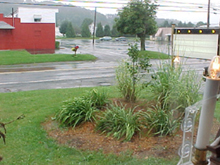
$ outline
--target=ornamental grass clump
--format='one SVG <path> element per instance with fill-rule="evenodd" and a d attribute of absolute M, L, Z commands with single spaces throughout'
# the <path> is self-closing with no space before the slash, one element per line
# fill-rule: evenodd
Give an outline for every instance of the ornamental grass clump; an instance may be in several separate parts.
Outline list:
<path fill-rule="evenodd" d="M 123 138 L 126 141 L 130 141 L 134 134 L 139 132 L 142 125 L 141 120 L 140 120 L 142 112 L 141 111 L 135 112 L 135 108 L 133 109 L 125 109 L 125 107 L 115 106 L 116 105 L 111 105 L 101 116 L 99 120 L 97 120 L 96 126 L 96 130 L 98 130 L 102 132 L 107 134 L 107 136 L 110 136 L 111 135 L 116 138 L 119 139 Z"/>
<path fill-rule="evenodd" d="M 173 68 L 170 64 L 164 63 L 165 64 L 161 64 L 158 68 L 158 72 L 155 72 L 152 76 L 153 78 L 148 88 L 152 94 L 150 97 L 153 98 L 158 104 L 156 105 L 161 107 L 160 108 L 166 111 L 174 110 L 174 109 L 180 113 L 184 113 L 185 108 L 193 104 L 198 101 L 200 96 L 199 92 L 201 85 L 201 78 L 199 78 L 198 74 L 193 70 L 187 70 L 186 68 L 184 71 L 180 63 L 177 67 Z"/>
<path fill-rule="evenodd" d="M 173 67 L 168 63 L 164 63 L 159 66 L 157 71 L 152 76 L 152 80 L 150 84 L 147 88 L 150 94 L 149 98 L 152 98 L 156 104 L 154 109 L 147 111 L 145 115 L 147 128 L 155 135 L 172 135 L 179 126 L 184 115 L 185 108 L 193 104 L 198 101 L 200 96 L 199 91 L 201 84 L 201 78 L 199 78 L 195 71 L 191 70 L 187 70 L 186 68 L 182 69 L 182 65 L 177 66 Z"/>
<path fill-rule="evenodd" d="M 119 90 L 123 96 L 126 101 L 136 100 L 138 93 L 140 90 L 141 85 L 136 81 L 136 83 L 137 84 L 133 84 L 133 79 L 127 64 L 129 62 L 125 61 L 122 61 L 116 69 L 116 74 L 117 86 Z M 134 88 L 136 89 L 135 91 Z M 134 86 L 135 85 L 135 87 Z"/>
<path fill-rule="evenodd" d="M 96 108 L 101 109 L 106 106 L 109 102 L 108 98 L 108 94 L 107 93 L 104 89 L 102 90 L 93 89 L 92 91 L 89 91 L 85 97 L 87 97 L 92 102 L 92 106 Z"/>
<path fill-rule="evenodd" d="M 95 115 L 93 114 L 98 110 L 92 106 L 93 102 L 92 104 L 91 100 L 87 99 L 84 97 L 76 97 L 72 100 L 70 100 L 64 101 L 60 111 L 57 113 L 56 118 L 61 124 L 62 125 L 66 126 L 70 126 L 74 127 L 82 123 L 87 121 L 91 121 L 95 119 Z"/>
<path fill-rule="evenodd" d="M 175 119 L 173 115 L 173 111 L 165 111 L 159 107 L 155 107 L 154 109 L 150 109 L 146 112 L 144 113 L 145 127 L 146 127 L 148 131 L 148 135 L 150 134 L 162 136 L 167 135 L 173 135 L 177 129 L 180 125 L 180 118 L 176 119 Z"/>

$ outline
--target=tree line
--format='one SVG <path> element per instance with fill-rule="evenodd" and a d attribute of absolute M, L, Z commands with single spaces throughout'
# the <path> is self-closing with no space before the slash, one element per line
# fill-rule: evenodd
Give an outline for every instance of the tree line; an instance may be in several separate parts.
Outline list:
<path fill-rule="evenodd" d="M 197 22 L 199 23 L 194 24 L 191 22 L 186 22 L 188 23 L 180 21 L 174 25 L 176 25 L 176 27 L 198 27 L 203 25 L 207 25 L 208 24 L 201 21 Z M 170 22 L 167 20 L 165 20 L 161 25 L 160 23 L 159 27 L 172 27 L 173 22 L 171 20 Z"/>
<path fill-rule="evenodd" d="M 93 28 L 90 32 L 89 26 L 93 23 L 93 20 L 88 18 L 86 18 L 82 23 L 81 28 L 80 30 L 75 27 L 77 26 L 73 26 L 72 22 L 66 20 L 62 22 L 59 29 L 60 33 L 62 33 L 64 37 L 71 38 L 73 38 L 77 36 L 86 37 L 91 37 L 93 34 Z M 107 36 L 117 37 L 121 35 L 120 34 L 117 29 L 116 26 L 113 26 L 111 30 L 111 28 L 108 24 L 104 26 L 103 26 L 101 22 L 99 22 L 96 27 L 95 34 L 96 37 L 100 37 Z"/>
<path fill-rule="evenodd" d="M 122 35 L 130 35 L 137 36 L 140 40 L 141 50 L 145 50 L 145 40 L 147 36 L 155 34 L 157 30 L 158 26 L 156 20 L 156 15 L 157 5 L 151 2 L 151 0 L 138 0 L 134 1 L 130 1 L 123 9 L 118 12 L 118 17 L 114 18 L 115 23 L 111 30 L 109 25 L 107 24 L 103 27 L 102 23 L 100 21 L 97 25 L 96 31 L 95 32 L 95 36 L 98 37 L 109 36 L 116 37 Z M 63 21 L 60 27 L 60 31 L 64 36 L 69 37 L 75 37 L 76 35 L 74 31 L 74 29 L 71 22 L 65 21 Z M 81 25 L 81 32 L 80 32 L 82 37 L 91 37 L 91 33 L 89 27 L 93 22 L 93 20 L 88 18 L 85 18 Z M 181 21 L 177 23 L 177 27 L 196 27 L 193 23 L 190 22 L 186 23 L 182 23 Z M 163 23 L 162 27 L 169 27 L 172 25 L 172 21 L 170 24 L 167 20 Z M 196 26 L 200 25 L 204 24 L 203 22 L 199 22 Z M 91 30 L 93 34 L 93 29 L 91 29 Z"/>

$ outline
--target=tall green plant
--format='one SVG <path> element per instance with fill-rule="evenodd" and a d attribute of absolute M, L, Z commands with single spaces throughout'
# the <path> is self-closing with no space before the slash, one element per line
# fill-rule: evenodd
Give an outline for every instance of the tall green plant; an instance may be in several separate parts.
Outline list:
<path fill-rule="evenodd" d="M 166 63 L 163 64 L 162 64 L 158 67 L 158 71 L 153 74 L 151 84 L 149 89 L 153 95 L 152 98 L 154 98 L 163 110 L 168 111 L 173 109 L 177 109 L 180 112 L 184 112 L 184 109 L 198 101 L 199 97 L 199 91 L 201 84 L 201 80 L 196 72 L 192 70 L 183 70 L 181 64 L 175 68 Z"/>
<path fill-rule="evenodd" d="M 140 55 L 140 51 L 138 49 L 137 44 L 133 44 L 135 45 L 130 45 L 130 47 L 128 50 L 128 56 L 130 57 L 130 61 L 123 61 L 116 70 L 116 79 L 118 83 L 118 87 L 119 89 L 122 93 L 126 101 L 136 102 L 137 96 L 139 92 L 138 88 L 140 84 L 138 84 L 140 81 L 142 77 L 140 74 L 141 70 L 143 70 L 147 71 L 150 66 L 151 66 L 149 58 L 146 56 L 144 56 Z"/>
<path fill-rule="evenodd" d="M 127 64 L 129 63 L 126 61 L 122 61 L 116 69 L 116 74 L 117 86 L 119 90 L 122 94 L 124 98 L 126 101 L 130 101 L 136 99 L 136 98 L 138 94 L 139 88 L 140 90 L 140 86 L 136 81 L 135 87 L 134 86 L 132 77 L 129 69 Z M 135 89 L 137 90 L 133 91 L 134 87 Z"/>

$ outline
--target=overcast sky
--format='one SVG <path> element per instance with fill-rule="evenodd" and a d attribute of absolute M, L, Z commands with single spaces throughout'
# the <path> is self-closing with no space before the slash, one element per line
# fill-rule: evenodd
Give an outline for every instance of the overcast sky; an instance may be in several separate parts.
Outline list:
<path fill-rule="evenodd" d="M 207 22 L 207 18 L 208 0 L 157 0 L 157 4 L 161 6 L 158 7 L 157 14 L 157 18 L 164 18 L 175 19 L 187 22 L 191 21 L 191 22 L 195 23 L 199 21 Z M 124 6 L 126 6 L 126 3 L 130 1 L 128 0 L 95 0 L 97 1 L 91 0 L 46 0 L 49 1 L 60 2 L 69 3 L 73 5 L 84 7 L 91 10 L 94 10 L 94 7 L 97 7 L 97 11 L 104 14 L 116 14 L 118 9 L 120 9 Z M 213 24 L 219 24 L 220 16 L 220 0 L 210 0 L 210 23 Z M 43 0 L 36 0 L 39 1 L 45 1 Z"/>

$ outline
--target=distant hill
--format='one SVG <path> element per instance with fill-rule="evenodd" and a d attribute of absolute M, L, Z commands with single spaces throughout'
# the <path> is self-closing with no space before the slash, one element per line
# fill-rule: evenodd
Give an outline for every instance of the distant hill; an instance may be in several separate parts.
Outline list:
<path fill-rule="evenodd" d="M 94 10 L 90 10 L 80 7 L 65 7 L 61 6 L 64 4 L 60 3 L 58 3 L 43 1 L 45 2 L 36 2 L 39 4 L 47 4 L 48 6 L 39 5 L 39 6 L 26 5 L 8 4 L 1 4 L 0 7 L 0 13 L 2 13 L 7 16 L 12 14 L 12 9 L 13 7 L 15 12 L 16 11 L 18 7 L 26 7 L 45 8 L 55 8 L 59 9 L 59 12 L 56 17 L 56 22 L 58 26 L 65 20 L 71 21 L 73 24 L 74 25 L 80 27 L 82 23 L 85 18 L 89 18 L 93 20 L 94 20 L 94 15 L 95 11 Z M 103 26 L 104 25 L 108 24 L 108 25 L 112 26 L 113 24 L 114 19 L 112 17 L 108 18 L 104 15 L 100 13 L 97 12 L 96 21 L 97 23 L 101 22 Z M 8 0 L 9 3 L 22 3 L 25 1 L 21 0 Z M 27 3 L 34 2 L 30 0 L 26 0 L 26 3 L 29 2 Z M 53 5 L 58 5 L 56 6 L 51 6 Z M 0 0 L 1 3 L 2 0 Z"/>
<path fill-rule="evenodd" d="M 5 16 L 11 15 L 13 7 L 15 12 L 19 6 L 26 7 L 48 8 L 55 8 L 59 9 L 59 13 L 57 13 L 56 18 L 56 25 L 58 26 L 65 20 L 72 22 L 73 26 L 79 28 L 80 28 L 81 25 L 84 19 L 87 18 L 94 20 L 94 16 L 95 12 L 94 10 L 90 10 L 80 7 L 63 7 L 63 4 L 61 3 L 57 3 L 49 1 L 46 1 L 42 2 L 36 2 L 39 4 L 48 4 L 46 5 L 38 5 L 40 6 L 32 5 L 27 5 L 7 4 L 0 4 L 0 13 L 4 13 Z M 114 18 L 118 16 L 117 15 L 113 15 L 109 14 L 110 15 L 104 15 L 100 13 L 97 12 L 96 23 L 97 23 L 101 22 L 103 26 L 108 24 L 111 28 L 114 24 Z M 179 21 L 178 20 L 164 19 L 156 18 L 156 23 L 157 21 L 158 26 L 162 25 L 164 21 L 172 22 L 173 23 L 178 24 Z M 25 1 L 23 0 L 7 0 L 7 2 L 12 3 L 22 3 Z M 30 3 L 34 2 L 37 3 L 33 0 L 26 0 L 26 3 Z M 0 0 L 1 3 L 1 1 L 5 2 L 5 0 Z M 58 5 L 56 6 L 51 6 L 53 5 Z"/>

